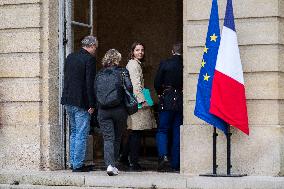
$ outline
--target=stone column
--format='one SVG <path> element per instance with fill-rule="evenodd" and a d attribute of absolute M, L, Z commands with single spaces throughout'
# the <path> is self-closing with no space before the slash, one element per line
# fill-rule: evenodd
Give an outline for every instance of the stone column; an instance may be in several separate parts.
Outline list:
<path fill-rule="evenodd" d="M 283 107 L 284 88 L 283 83 L 283 70 L 284 50 L 283 46 L 284 38 L 284 26 L 283 22 L 284 8 L 284 0 L 233 0 L 236 27 L 244 73 L 250 132 L 250 136 L 247 136 L 238 130 L 232 127 L 232 173 L 245 173 L 249 175 L 280 175 L 284 173 L 284 145 L 283 120 L 284 116 Z M 195 117 L 193 113 L 195 104 L 196 86 L 202 58 L 202 51 L 205 41 L 212 0 L 184 0 L 184 116 L 184 124 L 181 135 L 181 170 L 182 174 L 196 175 L 204 173 L 212 173 L 212 139 L 213 127 Z M 217 144 L 217 153 L 218 173 L 226 173 L 226 139 L 223 133 L 219 132 Z M 226 4 L 226 0 L 218 0 L 219 6 L 220 27 L 222 28 Z"/>
<path fill-rule="evenodd" d="M 59 76 L 58 33 L 58 26 L 59 16 L 58 1 L 50 0 L 41 1 L 41 25 L 42 29 L 41 34 L 41 41 L 40 41 L 42 53 L 41 66 L 41 84 L 40 91 L 42 103 L 40 114 L 41 128 L 41 136 L 40 140 L 41 148 L 41 169 L 46 170 L 62 169 L 64 165 L 64 145 L 62 140 L 63 132 L 59 124 L 59 88 Z"/>

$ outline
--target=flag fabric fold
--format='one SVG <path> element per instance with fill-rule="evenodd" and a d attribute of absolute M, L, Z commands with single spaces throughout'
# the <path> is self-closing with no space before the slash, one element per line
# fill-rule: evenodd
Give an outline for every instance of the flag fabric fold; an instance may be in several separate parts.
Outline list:
<path fill-rule="evenodd" d="M 227 135 L 227 123 L 218 117 L 214 115 L 209 112 L 210 107 L 210 103 L 212 88 L 212 83 L 214 76 L 217 57 L 219 47 L 221 38 L 220 35 L 219 19 L 218 12 L 218 7 L 217 0 L 212 0 L 212 5 L 207 34 L 206 41 L 204 49 L 203 58 L 201 62 L 201 67 L 197 87 L 196 99 L 196 103 L 194 113 L 196 116 L 217 128 L 221 130 Z"/>
<path fill-rule="evenodd" d="M 243 132 L 248 135 L 249 133 L 248 120 L 246 102 L 244 82 L 242 66 L 239 51 L 236 32 L 235 27 L 232 0 L 227 0 L 227 4 L 225 17 L 220 44 L 218 52 L 214 76 L 212 86 L 210 106 L 210 113 L 211 113 L 225 121 L 227 123 L 239 129 Z"/>

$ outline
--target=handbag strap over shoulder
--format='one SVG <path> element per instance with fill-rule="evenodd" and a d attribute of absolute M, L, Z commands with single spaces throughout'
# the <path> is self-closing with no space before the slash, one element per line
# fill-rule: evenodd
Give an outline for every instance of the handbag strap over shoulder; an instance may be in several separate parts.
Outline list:
<path fill-rule="evenodd" d="M 121 74 L 122 78 L 122 85 L 126 94 L 129 96 L 133 96 L 132 95 L 128 90 L 125 84 L 125 80 L 126 74 L 123 70 Z"/>
<path fill-rule="evenodd" d="M 121 77 L 122 85 L 125 90 L 127 90 L 126 86 L 125 85 L 125 78 L 126 74 L 123 70 L 121 73 Z"/>

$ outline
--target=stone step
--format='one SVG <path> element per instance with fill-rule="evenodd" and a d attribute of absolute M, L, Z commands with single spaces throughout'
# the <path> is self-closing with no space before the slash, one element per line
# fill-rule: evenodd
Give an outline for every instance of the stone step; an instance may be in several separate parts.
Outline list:
<path fill-rule="evenodd" d="M 142 188 L 126 187 L 128 188 L 120 187 L 95 187 L 79 186 L 80 187 L 72 186 L 51 186 L 33 185 L 14 185 L 4 184 L 0 184 L 0 189 L 159 189 L 154 187 L 148 188 Z M 194 189 L 200 189 L 198 188 L 191 188 Z M 169 189 L 171 188 L 166 188 Z"/>
<path fill-rule="evenodd" d="M 34 185 L 14 185 L 4 184 L 0 184 L 0 189 L 110 189 L 110 187 L 88 187 L 80 186 L 82 187 L 68 186 L 50 186 Z M 133 189 L 131 188 L 117 188 L 111 187 L 111 189 Z"/>
<path fill-rule="evenodd" d="M 52 189 L 73 189 L 89 188 L 87 189 L 96 188 L 103 189 L 107 188 L 116 189 L 181 189 L 255 189 L 284 189 L 284 177 L 258 176 L 236 177 L 238 178 L 226 177 L 210 177 L 188 176 L 175 173 L 162 173 L 146 171 L 148 172 L 121 172 L 120 175 L 111 177 L 107 176 L 105 171 L 99 171 L 84 173 L 73 173 L 70 171 L 25 171 L 27 172 L 19 171 L 0 171 L 0 189 L 25 189 L 29 188 L 34 189 Z"/>

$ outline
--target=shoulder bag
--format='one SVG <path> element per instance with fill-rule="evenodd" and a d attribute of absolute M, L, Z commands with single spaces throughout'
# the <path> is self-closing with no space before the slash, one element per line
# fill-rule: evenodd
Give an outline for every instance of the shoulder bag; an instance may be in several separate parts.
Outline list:
<path fill-rule="evenodd" d="M 124 98 L 124 102 L 126 109 L 128 113 L 128 115 L 131 115 L 137 112 L 138 110 L 138 102 L 136 98 L 135 99 L 134 94 L 128 91 L 126 86 L 125 83 L 125 76 L 126 78 L 125 72 L 122 72 L 122 83 L 125 93 Z"/>

